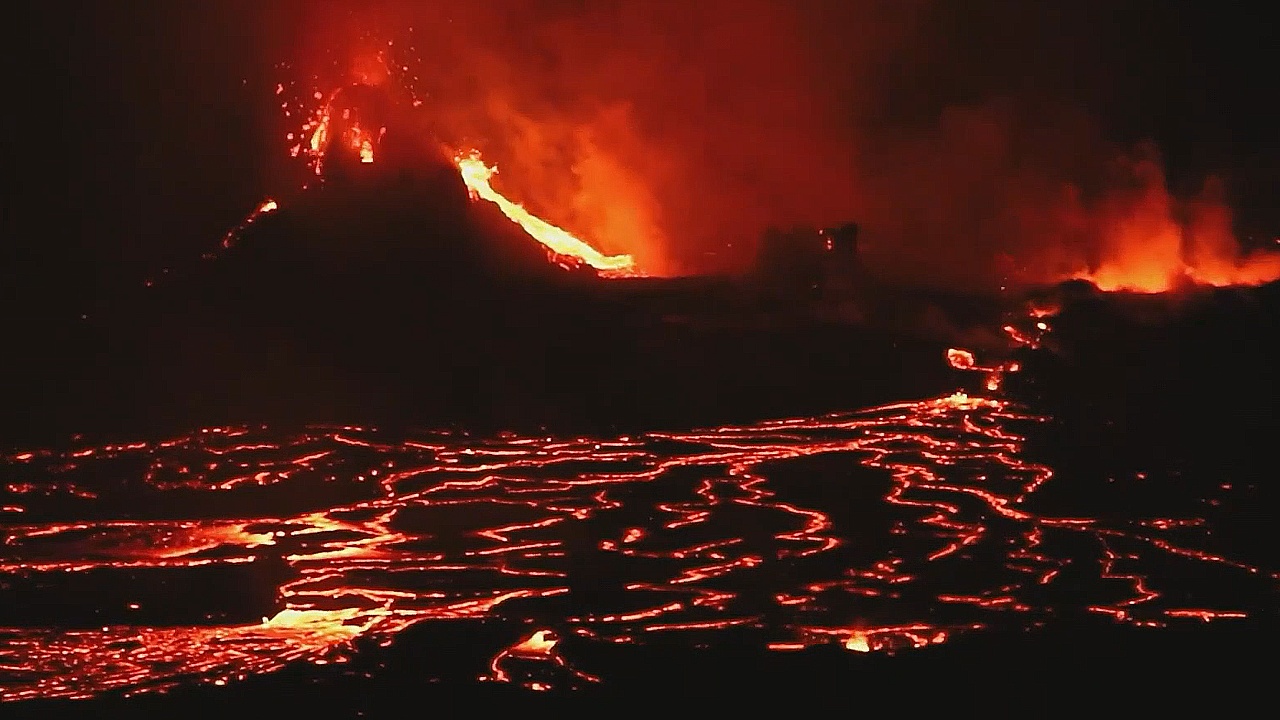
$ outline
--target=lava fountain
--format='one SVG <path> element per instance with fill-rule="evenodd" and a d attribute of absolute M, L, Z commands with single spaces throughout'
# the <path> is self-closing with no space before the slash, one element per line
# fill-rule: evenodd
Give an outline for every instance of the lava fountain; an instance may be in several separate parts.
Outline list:
<path fill-rule="evenodd" d="M 480 199 L 495 203 L 503 214 L 546 248 L 552 261 L 567 268 L 588 266 L 605 276 L 617 277 L 637 275 L 634 258 L 630 254 L 606 255 L 571 233 L 535 215 L 495 190 L 490 182 L 498 169 L 484 162 L 477 150 L 456 154 L 452 159 L 473 200 Z M 310 169 L 323 180 L 326 156 L 333 147 L 357 155 L 362 164 L 373 164 L 377 156 L 376 148 L 388 131 L 384 124 L 375 135 L 364 128 L 367 118 L 363 117 L 362 105 L 376 105 L 376 90 L 364 85 L 353 85 L 330 93 L 323 107 L 309 113 L 301 133 L 289 133 L 289 140 L 296 143 L 289 149 L 292 157 L 305 156 Z M 296 108 L 286 102 L 282 107 L 286 113 L 296 112 Z M 312 97 L 318 100 L 327 96 L 317 91 Z"/>

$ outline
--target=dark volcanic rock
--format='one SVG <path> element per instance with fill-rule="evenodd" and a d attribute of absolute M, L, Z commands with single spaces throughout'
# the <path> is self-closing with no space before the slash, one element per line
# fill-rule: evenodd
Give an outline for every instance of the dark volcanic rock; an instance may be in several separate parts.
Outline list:
<path fill-rule="evenodd" d="M 119 433 L 229 423 L 325 421 L 423 425 L 462 424 L 479 429 L 551 427 L 595 429 L 679 426 L 835 409 L 941 391 L 956 381 L 941 360 L 945 340 L 897 332 L 892 323 L 859 326 L 797 303 L 792 307 L 764 307 L 744 283 L 717 278 L 613 281 L 555 267 L 539 245 L 485 202 L 470 202 L 455 170 L 444 165 L 409 176 L 373 172 L 314 189 L 261 217 L 219 258 L 176 270 L 150 288 L 130 286 L 101 294 L 92 318 L 22 316 L 29 342 L 12 358 L 13 438 L 104 430 Z"/>

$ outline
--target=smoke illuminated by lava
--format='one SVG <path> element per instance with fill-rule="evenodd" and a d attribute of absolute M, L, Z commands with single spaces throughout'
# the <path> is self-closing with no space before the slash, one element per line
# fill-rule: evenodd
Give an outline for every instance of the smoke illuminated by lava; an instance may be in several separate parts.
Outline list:
<path fill-rule="evenodd" d="M 1156 160 L 1144 156 L 1131 163 L 1133 175 L 1138 181 L 1138 189 L 1127 197 L 1113 199 L 1110 216 L 1102 231 L 1101 261 L 1094 270 L 1078 275 L 1107 291 L 1120 290 L 1147 293 L 1163 292 L 1191 283 L 1211 286 L 1260 285 L 1280 278 L 1280 253 L 1268 252 L 1242 253 L 1232 230 L 1232 212 L 1223 199 L 1221 183 L 1211 177 L 1200 197 L 1189 203 L 1179 203 L 1167 190 L 1163 171 Z M 1176 218 L 1186 214 L 1188 221 L 1180 224 Z"/>
<path fill-rule="evenodd" d="M 1184 284 L 1258 284 L 1280 276 L 1280 258 L 1240 247 L 1221 190 L 1188 202 L 1171 191 L 1156 152 L 1115 143 L 1070 97 L 1035 103 L 994 85 L 958 95 L 942 85 L 961 70 L 972 36 L 959 39 L 947 13 L 931 2 L 875 3 L 704 2 L 664 14 L 637 0 L 581 7 L 511 0 L 480 5 L 382 8 L 375 16 L 310 12 L 299 31 L 314 36 L 299 62 L 314 71 L 303 100 L 322 99 L 335 86 L 354 81 L 396 87 L 422 116 L 422 127 L 451 147 L 474 148 L 503 170 L 503 191 L 540 220 L 588 242 L 604 257 L 630 256 L 639 272 L 659 275 L 741 268 L 755 261 L 757 240 L 768 227 L 827 226 L 853 220 L 861 224 L 865 267 L 885 278 L 982 289 L 1087 278 L 1104 288 L 1162 291 Z M 309 118 L 306 130 L 291 139 L 296 153 L 308 154 L 306 139 L 325 129 L 324 117 L 293 104 L 285 110 Z M 980 65 L 965 80 L 984 76 Z M 904 87 L 915 93 L 903 104 Z"/>

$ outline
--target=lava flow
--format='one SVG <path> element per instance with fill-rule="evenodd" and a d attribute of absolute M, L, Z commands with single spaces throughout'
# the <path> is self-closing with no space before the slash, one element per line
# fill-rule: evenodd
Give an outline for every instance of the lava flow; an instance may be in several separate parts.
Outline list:
<path fill-rule="evenodd" d="M 605 277 L 631 276 L 637 274 L 634 258 L 628 254 L 606 255 L 567 231 L 532 214 L 521 205 L 510 200 L 492 187 L 490 180 L 497 172 L 497 168 L 487 165 L 476 151 L 458 154 L 453 160 L 472 199 L 482 199 L 495 204 L 503 214 L 544 247 L 553 262 L 568 268 L 589 266 Z M 373 164 L 378 154 L 377 147 L 388 131 L 383 125 L 376 135 L 362 128 L 359 106 L 336 108 L 336 102 L 352 102 L 337 90 L 322 107 L 310 113 L 300 132 L 290 132 L 287 137 L 292 144 L 290 154 L 294 157 L 304 156 L 313 173 L 324 178 L 326 159 L 335 147 L 346 153 L 356 154 L 362 164 Z M 287 116 L 299 110 L 286 101 L 282 106 Z M 314 96 L 317 100 L 326 97 L 317 91 Z M 277 87 L 278 94 L 283 92 L 284 85 Z"/>
<path fill-rule="evenodd" d="M 1024 433 L 1046 419 L 1005 400 L 961 393 L 862 410 L 703 429 L 608 438 L 504 435 L 483 440 L 447 433 L 396 435 L 368 428 L 316 426 L 296 433 L 253 427 L 211 428 L 176 438 L 17 451 L 0 459 L 1 604 L 7 623 L 0 631 L 0 698 L 14 699 L 148 692 L 190 682 L 228 683 L 297 663 L 355 663 L 414 626 L 416 639 L 438 637 L 452 650 L 433 672 L 464 683 L 482 679 L 542 689 L 611 680 L 609 666 L 578 667 L 575 650 L 587 644 L 744 642 L 779 652 L 830 644 L 857 653 L 908 651 L 987 629 L 1029 629 L 1054 622 L 1119 623 L 1145 627 L 1247 618 L 1273 601 L 1273 575 L 1213 551 L 1211 526 L 1195 514 L 1203 497 L 1186 497 L 1184 516 L 1122 517 L 1096 498 L 1096 514 L 1055 513 L 1041 492 L 1054 470 L 1023 455 Z M 992 372 L 958 348 L 947 355 L 956 368 Z M 1034 345 L 1039 319 L 1034 316 L 1014 341 Z"/>
<path fill-rule="evenodd" d="M 460 154 L 455 160 L 472 198 L 479 198 L 494 203 L 508 219 L 520 226 L 524 231 L 547 248 L 554 257 L 566 259 L 570 264 L 585 264 L 597 270 L 612 274 L 630 274 L 634 272 L 634 259 L 629 255 L 605 255 L 570 233 L 530 213 L 520 205 L 511 201 L 496 191 L 490 183 L 490 178 L 497 173 L 497 168 L 486 165 L 477 152 Z"/>

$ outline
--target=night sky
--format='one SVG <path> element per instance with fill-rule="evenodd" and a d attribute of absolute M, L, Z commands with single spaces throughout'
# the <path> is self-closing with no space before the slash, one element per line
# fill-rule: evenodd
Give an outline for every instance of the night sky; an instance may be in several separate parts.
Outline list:
<path fill-rule="evenodd" d="M 280 75 L 274 63 L 295 60 L 300 47 L 316 45 L 314 16 L 341 17 L 340 3 L 266 3 L 222 0 L 202 3 L 129 2 L 33 3 L 26 23 L 10 22 L 11 46 L 20 48 L 4 136 L 9 158 L 1 256 L 8 273 L 56 279 L 94 275 L 102 260 L 160 264 L 198 256 L 270 189 L 281 148 L 272 88 Z M 1151 137 L 1162 147 L 1174 187 L 1195 186 L 1206 171 L 1226 173 L 1234 203 L 1246 222 L 1268 228 L 1277 219 L 1271 201 L 1280 178 L 1280 153 L 1266 78 L 1270 35 L 1265 24 L 1241 7 L 1220 3 L 984 0 L 925 4 L 919 19 L 926 42 L 916 42 L 878 69 L 888 87 L 883 123 L 929 123 L 945 105 L 1002 96 L 1063 102 L 1083 108 L 1112 140 L 1125 143 Z M 822 3 L 801 4 L 812 13 L 827 11 Z"/>

